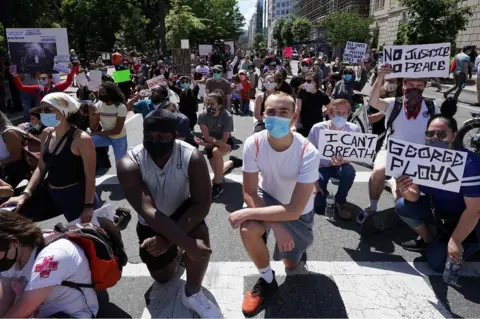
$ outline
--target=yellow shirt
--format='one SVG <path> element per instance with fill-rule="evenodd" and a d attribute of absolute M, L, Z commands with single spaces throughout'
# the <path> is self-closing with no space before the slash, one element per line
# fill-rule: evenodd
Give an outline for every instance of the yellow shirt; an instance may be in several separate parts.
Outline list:
<path fill-rule="evenodd" d="M 104 131 L 113 129 L 116 125 L 117 118 L 122 117 L 126 117 L 128 112 L 127 108 L 124 104 L 114 105 L 108 105 L 103 102 L 99 101 L 96 105 L 97 112 L 100 117 L 100 121 Z M 108 137 L 115 139 L 121 138 L 126 136 L 126 130 L 124 125 L 120 133 L 116 135 L 111 135 Z"/>

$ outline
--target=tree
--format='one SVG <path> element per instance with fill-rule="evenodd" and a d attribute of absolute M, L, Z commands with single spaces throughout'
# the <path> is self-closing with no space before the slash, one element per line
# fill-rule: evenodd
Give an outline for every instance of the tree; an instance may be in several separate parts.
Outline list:
<path fill-rule="evenodd" d="M 261 48 L 260 44 L 265 42 L 264 37 L 262 33 L 256 33 L 254 36 L 253 44 L 256 49 Z"/>
<path fill-rule="evenodd" d="M 296 18 L 293 20 L 292 31 L 293 35 L 294 39 L 295 39 L 302 43 L 310 39 L 311 32 L 312 28 L 312 24 L 308 19 L 304 18 Z"/>
<path fill-rule="evenodd" d="M 462 5 L 463 0 L 399 0 L 400 4 L 406 7 L 408 20 L 400 24 L 395 44 L 423 44 L 449 42 L 454 43 L 459 31 L 465 30 L 472 13 L 471 7 Z"/>
<path fill-rule="evenodd" d="M 293 32 L 292 34 L 293 20 L 291 19 L 289 19 L 285 21 L 282 27 L 282 31 L 281 34 L 282 38 L 284 41 L 285 46 L 292 46 L 293 42 Z"/>
<path fill-rule="evenodd" d="M 194 30 L 204 30 L 205 26 L 200 19 L 195 16 L 192 12 L 192 8 L 186 5 L 184 5 L 178 0 L 173 0 L 171 9 L 168 14 L 166 18 L 166 25 L 168 26 L 166 36 L 166 40 L 168 47 L 173 48 L 179 48 L 182 39 L 189 39 L 193 29 Z"/>
<path fill-rule="evenodd" d="M 122 30 L 117 36 L 117 41 L 121 47 L 133 47 L 142 52 L 145 52 L 145 50 L 153 48 L 147 36 L 149 33 L 147 27 L 150 21 L 149 19 L 142 14 L 142 10 L 137 7 L 130 7 L 129 9 L 130 15 L 122 17 Z"/>
<path fill-rule="evenodd" d="M 281 18 L 277 20 L 276 19 L 273 30 L 273 39 L 276 40 L 278 48 L 282 50 L 284 42 L 282 36 L 282 29 L 284 24 L 286 20 L 285 18 Z"/>
<path fill-rule="evenodd" d="M 333 47 L 340 45 L 344 46 L 347 41 L 363 42 L 363 43 L 367 42 L 371 37 L 371 33 L 370 26 L 374 20 L 370 17 L 361 17 L 358 13 L 350 12 L 339 12 L 328 15 L 321 25 L 327 30 L 327 40 L 329 45 Z"/>

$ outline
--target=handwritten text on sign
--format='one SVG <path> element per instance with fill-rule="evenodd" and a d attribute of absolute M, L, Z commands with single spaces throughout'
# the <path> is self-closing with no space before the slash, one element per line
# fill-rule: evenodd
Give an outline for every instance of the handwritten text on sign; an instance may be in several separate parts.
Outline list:
<path fill-rule="evenodd" d="M 161 76 L 158 76 L 146 81 L 147 85 L 149 88 L 153 88 L 153 87 L 161 85 L 166 86 L 167 84 L 167 82 L 163 75 L 159 75 Z"/>
<path fill-rule="evenodd" d="M 346 45 L 343 57 L 345 62 L 346 61 L 352 63 L 358 63 L 362 60 L 365 55 L 367 47 L 367 44 L 363 43 L 354 42 L 348 41 Z"/>
<path fill-rule="evenodd" d="M 390 138 L 388 145 L 387 166 L 387 175 L 397 178 L 403 175 L 410 176 L 415 184 L 422 185 L 454 192 L 459 192 L 462 180 L 467 157 L 467 153 L 463 152 L 410 143 Z"/>
<path fill-rule="evenodd" d="M 373 134 L 369 134 L 349 132 L 328 130 L 321 130 L 320 132 L 318 149 L 322 159 L 330 160 L 334 156 L 340 156 L 346 160 L 366 163 L 371 164 L 373 161 L 378 136 Z"/>
<path fill-rule="evenodd" d="M 395 46 L 385 46 L 384 51 L 384 63 L 392 65 L 394 74 L 387 75 L 386 78 L 417 78 L 440 77 L 448 77 L 449 73 L 450 43 L 441 43 L 439 44 L 411 45 Z"/>

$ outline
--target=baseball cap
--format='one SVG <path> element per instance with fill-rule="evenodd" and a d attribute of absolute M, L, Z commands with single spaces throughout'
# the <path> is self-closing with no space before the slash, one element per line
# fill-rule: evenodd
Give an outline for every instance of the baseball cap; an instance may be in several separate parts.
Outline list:
<path fill-rule="evenodd" d="M 215 65 L 212 69 L 215 71 L 223 72 L 223 67 L 220 65 Z"/>
<path fill-rule="evenodd" d="M 243 69 L 241 69 L 238 73 L 239 75 L 242 74 L 246 75 L 247 73 L 247 71 Z"/>

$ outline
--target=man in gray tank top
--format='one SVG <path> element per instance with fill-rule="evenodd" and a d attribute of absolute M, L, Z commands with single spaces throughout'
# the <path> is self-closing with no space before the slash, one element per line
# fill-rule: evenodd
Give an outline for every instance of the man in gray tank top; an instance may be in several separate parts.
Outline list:
<path fill-rule="evenodd" d="M 128 152 L 119 162 L 117 168 L 117 175 L 126 198 L 139 215 L 137 229 L 140 246 L 139 254 L 154 279 L 159 282 L 166 282 L 174 276 L 183 257 L 187 275 L 183 304 L 203 318 L 222 318 L 221 310 L 205 296 L 201 289 L 203 279 L 207 269 L 211 253 L 208 228 L 204 221 L 210 210 L 212 196 L 209 172 L 205 158 L 195 147 L 176 139 L 177 116 L 164 109 L 156 109 L 144 118 L 144 142 Z"/>

